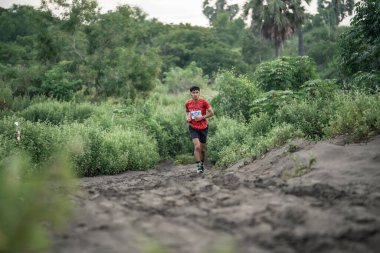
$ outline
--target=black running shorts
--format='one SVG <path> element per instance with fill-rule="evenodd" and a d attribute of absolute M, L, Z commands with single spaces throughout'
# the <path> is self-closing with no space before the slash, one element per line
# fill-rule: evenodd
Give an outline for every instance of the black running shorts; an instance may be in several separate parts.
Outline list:
<path fill-rule="evenodd" d="M 201 143 L 205 144 L 207 140 L 208 128 L 208 127 L 204 129 L 201 130 L 195 129 L 190 126 L 189 125 L 189 130 L 191 139 L 199 138 L 197 139 L 199 139 Z"/>

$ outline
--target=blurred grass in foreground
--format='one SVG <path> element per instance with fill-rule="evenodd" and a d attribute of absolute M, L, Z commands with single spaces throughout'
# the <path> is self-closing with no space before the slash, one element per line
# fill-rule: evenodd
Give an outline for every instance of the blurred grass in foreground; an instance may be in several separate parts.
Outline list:
<path fill-rule="evenodd" d="M 0 161 L 0 252 L 14 253 L 23 252 L 42 252 L 50 246 L 48 232 L 52 232 L 62 228 L 71 211 L 71 205 L 68 197 L 70 192 L 74 190 L 74 182 L 71 169 L 71 165 L 68 161 L 65 151 L 54 155 L 50 160 L 31 172 L 30 168 L 32 165 L 30 158 L 23 154 L 15 154 L 11 157 L 6 158 Z"/>

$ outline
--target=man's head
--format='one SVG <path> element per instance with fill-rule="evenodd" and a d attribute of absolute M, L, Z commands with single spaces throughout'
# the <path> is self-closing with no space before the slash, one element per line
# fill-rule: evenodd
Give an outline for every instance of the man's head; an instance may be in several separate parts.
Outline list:
<path fill-rule="evenodd" d="M 190 92 L 193 100 L 198 100 L 200 95 L 200 89 L 199 87 L 194 85 L 195 86 L 191 86 L 190 88 Z"/>
<path fill-rule="evenodd" d="M 192 91 L 196 90 L 200 91 L 200 88 L 197 86 L 194 85 L 190 87 L 190 92 L 194 92 Z"/>

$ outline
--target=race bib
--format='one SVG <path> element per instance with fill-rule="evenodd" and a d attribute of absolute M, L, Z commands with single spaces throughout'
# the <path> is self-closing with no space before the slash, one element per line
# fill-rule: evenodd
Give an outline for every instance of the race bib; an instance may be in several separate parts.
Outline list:
<path fill-rule="evenodd" d="M 196 116 L 202 116 L 201 111 L 202 110 L 199 110 L 195 111 L 191 111 L 191 119 L 195 119 Z"/>

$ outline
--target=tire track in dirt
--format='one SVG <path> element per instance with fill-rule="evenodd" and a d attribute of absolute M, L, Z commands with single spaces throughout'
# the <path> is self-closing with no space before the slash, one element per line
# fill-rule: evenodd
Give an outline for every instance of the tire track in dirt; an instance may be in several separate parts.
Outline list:
<path fill-rule="evenodd" d="M 296 152 L 290 153 L 287 146 L 268 152 L 265 156 L 253 161 L 241 161 L 229 168 L 221 170 L 209 169 L 202 175 L 196 175 L 194 166 L 174 166 L 168 162 L 151 171 L 135 171 L 113 176 L 104 176 L 80 179 L 79 193 L 72 197 L 77 210 L 76 216 L 65 233 L 54 236 L 54 252 L 148 252 L 145 248 L 146 238 L 160 243 L 169 252 L 217 252 L 216 248 L 231 242 L 233 252 L 370 252 L 376 252 L 380 247 L 380 150 L 380 135 L 369 142 L 342 146 L 331 141 L 313 143 L 297 140 L 292 144 L 298 147 Z M 317 162 L 305 175 L 286 179 L 284 175 L 293 171 L 302 164 L 307 165 L 312 153 Z"/>

